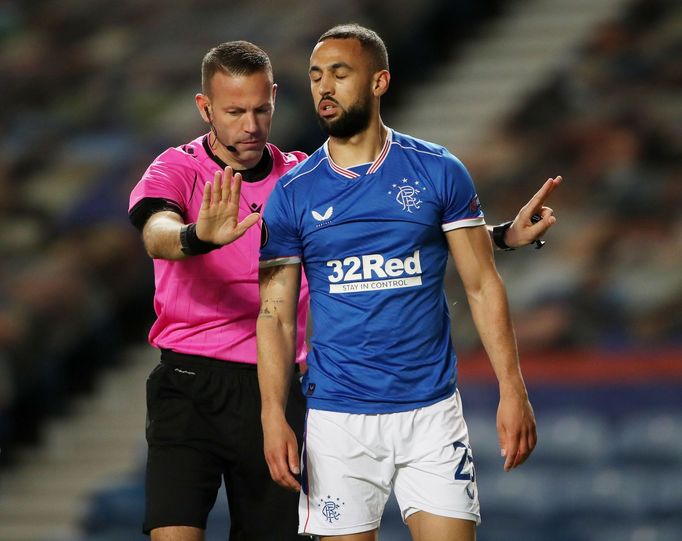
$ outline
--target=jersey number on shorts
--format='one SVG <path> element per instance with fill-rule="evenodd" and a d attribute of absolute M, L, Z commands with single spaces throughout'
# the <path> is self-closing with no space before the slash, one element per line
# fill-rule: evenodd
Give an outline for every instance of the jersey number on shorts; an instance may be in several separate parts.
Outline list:
<path fill-rule="evenodd" d="M 454 476 L 455 480 L 471 481 L 475 481 L 475 471 L 473 463 L 473 458 L 470 447 L 461 442 L 457 441 L 452 444 L 457 454 L 458 449 L 463 449 L 463 453 L 458 465 Z M 471 473 L 464 472 L 467 462 L 471 462 Z"/>

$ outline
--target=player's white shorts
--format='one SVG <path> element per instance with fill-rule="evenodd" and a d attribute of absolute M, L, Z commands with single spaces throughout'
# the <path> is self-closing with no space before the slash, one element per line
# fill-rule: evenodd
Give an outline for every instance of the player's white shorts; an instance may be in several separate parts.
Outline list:
<path fill-rule="evenodd" d="M 463 418 L 460 397 L 457 391 L 452 397 L 430 406 L 404 412 L 384 414 L 350 414 L 308 409 L 302 464 L 302 488 L 299 503 L 299 533 L 313 535 L 339 535 L 363 532 L 378 528 L 386 501 L 393 487 L 404 520 L 416 511 L 425 511 L 437 515 L 481 522 L 474 466 L 466 425 Z"/>

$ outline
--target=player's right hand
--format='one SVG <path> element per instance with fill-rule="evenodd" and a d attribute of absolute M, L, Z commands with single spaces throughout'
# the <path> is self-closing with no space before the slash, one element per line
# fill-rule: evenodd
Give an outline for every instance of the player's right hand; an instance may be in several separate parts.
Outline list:
<path fill-rule="evenodd" d="M 264 442 L 264 453 L 272 479 L 278 484 L 285 488 L 298 492 L 301 486 L 295 476 L 300 474 L 298 447 L 295 434 L 287 422 L 283 420 L 263 420 Z"/>
<path fill-rule="evenodd" d="M 200 240 L 220 245 L 228 244 L 243 236 L 246 231 L 260 219 L 260 213 L 251 213 L 239 223 L 239 207 L 242 177 L 240 173 L 234 173 L 231 167 L 227 166 L 223 171 L 216 171 L 213 182 L 207 181 L 204 187 L 202 203 L 196 224 L 196 234 Z"/>
<path fill-rule="evenodd" d="M 527 395 L 525 388 L 511 388 L 501 387 L 496 423 L 497 427 L 501 454 L 504 459 L 503 471 L 508 471 L 523 464 L 537 445 L 537 434 L 535 416 Z"/>

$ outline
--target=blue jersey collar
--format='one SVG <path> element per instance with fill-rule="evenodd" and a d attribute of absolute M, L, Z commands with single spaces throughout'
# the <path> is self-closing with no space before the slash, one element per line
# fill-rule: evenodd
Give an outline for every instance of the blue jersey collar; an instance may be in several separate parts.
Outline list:
<path fill-rule="evenodd" d="M 366 174 L 371 174 L 376 172 L 381 166 L 388 155 L 392 140 L 393 130 L 387 127 L 387 135 L 382 149 L 377 157 L 366 172 Z M 324 151 L 331 169 L 336 173 L 348 179 L 354 179 L 362 176 L 353 170 L 344 168 L 335 163 L 330 155 L 328 147 L 329 139 L 327 139 L 323 146 Z"/>

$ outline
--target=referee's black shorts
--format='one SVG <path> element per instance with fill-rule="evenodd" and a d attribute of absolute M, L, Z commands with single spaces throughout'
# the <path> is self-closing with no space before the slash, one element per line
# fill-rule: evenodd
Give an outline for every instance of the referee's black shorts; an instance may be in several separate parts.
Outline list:
<path fill-rule="evenodd" d="M 151 373 L 147 382 L 147 422 L 146 433 L 148 448 L 144 533 L 163 526 L 191 526 L 205 530 L 208 515 L 215 502 L 223 477 L 226 486 L 231 522 L 230 541 L 301 541 L 297 535 L 298 513 L 298 495 L 280 487 L 272 481 L 263 454 L 263 438 L 260 417 L 260 396 L 255 365 L 227 362 L 163 350 L 160 363 Z M 292 382 L 286 417 L 301 441 L 305 412 L 305 401 L 297 378 Z"/>

